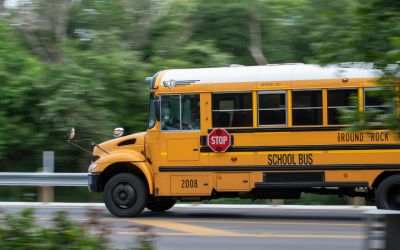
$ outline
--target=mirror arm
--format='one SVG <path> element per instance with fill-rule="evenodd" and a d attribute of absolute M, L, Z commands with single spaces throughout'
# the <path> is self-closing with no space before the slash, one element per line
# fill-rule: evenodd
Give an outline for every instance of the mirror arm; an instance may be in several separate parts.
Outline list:
<path fill-rule="evenodd" d="M 108 152 L 104 150 L 91 139 L 79 139 L 77 140 L 66 140 L 67 142 L 76 146 L 79 148 L 83 149 L 84 151 L 88 152 L 93 155 L 92 153 L 85 149 L 84 149 L 81 147 L 71 142 L 72 141 L 90 141 L 92 142 L 92 146 L 98 147 L 99 149 L 108 154 L 109 154 Z"/>
<path fill-rule="evenodd" d="M 71 140 L 73 139 L 69 140 L 66 141 L 92 141 L 93 143 L 93 140 L 91 139 L 79 139 Z"/>
<path fill-rule="evenodd" d="M 66 140 L 67 142 L 85 151 L 92 155 L 93 155 L 91 152 L 75 144 L 71 142 L 69 141 L 71 140 Z"/>
<path fill-rule="evenodd" d="M 108 152 L 104 150 L 98 145 L 93 141 L 92 140 L 92 145 L 93 145 L 99 148 L 100 149 L 104 152 L 108 154 L 110 154 Z"/>

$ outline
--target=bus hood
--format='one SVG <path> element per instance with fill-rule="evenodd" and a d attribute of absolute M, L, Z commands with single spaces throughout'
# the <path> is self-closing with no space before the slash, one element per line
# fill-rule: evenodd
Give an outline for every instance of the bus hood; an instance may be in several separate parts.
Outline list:
<path fill-rule="evenodd" d="M 147 132 L 140 132 L 142 133 L 138 133 L 125 136 L 107 141 L 100 144 L 99 145 L 100 149 L 96 147 L 94 148 L 93 153 L 93 157 L 98 159 L 98 158 L 107 156 L 108 154 L 106 153 L 113 154 L 114 154 L 123 149 L 126 150 L 132 150 L 136 151 L 140 153 L 144 148 L 144 143 L 145 137 Z M 100 150 L 103 149 L 104 151 Z M 103 152 L 106 151 L 107 153 Z"/>

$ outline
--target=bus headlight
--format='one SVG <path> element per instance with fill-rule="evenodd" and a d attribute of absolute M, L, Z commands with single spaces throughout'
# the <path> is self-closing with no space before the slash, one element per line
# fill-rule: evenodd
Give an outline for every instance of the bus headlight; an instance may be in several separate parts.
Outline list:
<path fill-rule="evenodd" d="M 97 167 L 98 164 L 91 164 L 89 167 L 88 172 L 90 172 Z"/>

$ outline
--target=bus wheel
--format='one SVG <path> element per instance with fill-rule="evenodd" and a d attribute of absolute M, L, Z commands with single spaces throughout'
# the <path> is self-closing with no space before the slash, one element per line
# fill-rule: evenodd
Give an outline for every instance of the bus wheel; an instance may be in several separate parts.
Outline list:
<path fill-rule="evenodd" d="M 143 211 L 148 199 L 148 192 L 145 184 L 139 177 L 132 174 L 127 173 L 123 173 L 115 176 L 110 179 L 107 183 L 104 190 L 103 197 L 106 206 L 109 211 L 114 215 L 118 217 L 133 217 L 138 215 Z"/>
<path fill-rule="evenodd" d="M 146 207 L 147 208 L 152 211 L 157 212 L 162 212 L 168 210 L 173 207 L 176 203 L 176 200 L 167 200 L 165 201 L 158 201 L 152 202 L 147 204 Z"/>
<path fill-rule="evenodd" d="M 387 178 L 380 183 L 377 189 L 375 202 L 378 209 L 396 210 L 400 210 L 400 175 L 394 175 Z"/>

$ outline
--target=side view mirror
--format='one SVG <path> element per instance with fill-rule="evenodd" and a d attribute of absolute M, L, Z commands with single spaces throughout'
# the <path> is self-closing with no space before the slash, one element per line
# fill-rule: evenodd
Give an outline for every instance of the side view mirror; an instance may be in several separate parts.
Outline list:
<path fill-rule="evenodd" d="M 153 101 L 154 109 L 154 114 L 156 118 L 157 121 L 160 121 L 160 112 L 161 114 L 160 110 L 161 102 L 160 100 L 155 100 Z"/>
<path fill-rule="evenodd" d="M 73 128 L 71 128 L 70 132 L 68 134 L 68 139 L 73 139 L 75 135 L 75 129 Z"/>
<path fill-rule="evenodd" d="M 122 136 L 124 132 L 124 129 L 120 127 L 119 128 L 115 128 L 112 134 L 113 136 L 113 137 L 117 138 Z"/>

